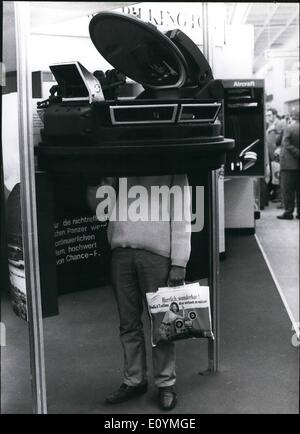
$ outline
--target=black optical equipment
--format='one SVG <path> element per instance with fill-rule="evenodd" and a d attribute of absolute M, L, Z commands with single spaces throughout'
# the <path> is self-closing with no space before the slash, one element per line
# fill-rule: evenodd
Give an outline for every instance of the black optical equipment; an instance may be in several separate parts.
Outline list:
<path fill-rule="evenodd" d="M 47 152 L 53 156 L 55 152 L 48 147 L 64 148 L 69 147 L 112 147 L 171 146 L 198 145 L 202 143 L 218 143 L 223 151 L 233 147 L 233 141 L 228 141 L 221 135 L 221 123 L 217 120 L 222 106 L 223 88 L 221 81 L 213 79 L 211 68 L 199 49 L 190 38 L 181 31 L 176 29 L 163 34 L 152 25 L 132 16 L 108 12 L 102 12 L 92 18 L 89 25 L 89 32 L 92 41 L 100 54 L 115 68 L 105 73 L 101 71 L 89 72 L 77 61 L 49 66 L 58 84 L 52 88 L 50 98 L 39 103 L 38 107 L 44 110 L 44 127 L 41 132 L 42 140 L 37 153 L 41 157 Z M 138 94 L 128 96 L 128 89 L 135 82 L 140 88 Z"/>

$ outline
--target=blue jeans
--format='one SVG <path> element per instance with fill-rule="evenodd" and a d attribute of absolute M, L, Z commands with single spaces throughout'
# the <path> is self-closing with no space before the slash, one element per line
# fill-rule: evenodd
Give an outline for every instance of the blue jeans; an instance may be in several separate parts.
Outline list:
<path fill-rule="evenodd" d="M 112 282 L 119 312 L 120 324 L 120 337 L 123 349 L 124 357 L 124 383 L 130 386 L 135 386 L 147 381 L 147 372 L 145 343 L 142 319 L 143 305 L 146 301 L 145 293 L 150 292 L 155 292 L 159 287 L 166 286 L 170 268 L 170 259 L 141 249 L 125 248 L 118 248 L 113 250 L 112 257 Z M 171 342 L 152 348 L 152 354 L 154 378 L 156 386 L 161 387 L 174 385 L 176 380 L 175 367 L 175 345 Z"/>

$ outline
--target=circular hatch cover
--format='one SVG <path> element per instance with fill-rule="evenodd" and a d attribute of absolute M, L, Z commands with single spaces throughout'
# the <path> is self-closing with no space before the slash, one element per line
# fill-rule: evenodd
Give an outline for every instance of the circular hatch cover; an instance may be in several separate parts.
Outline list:
<path fill-rule="evenodd" d="M 146 23 L 135 17 L 118 13 L 108 12 L 101 12 L 92 18 L 89 25 L 89 31 L 91 39 L 100 54 L 116 69 L 135 81 L 141 84 L 146 88 L 160 89 L 165 88 L 179 88 L 185 84 L 187 67 L 186 62 L 182 54 L 175 44 L 166 36 L 158 30 L 152 24 Z"/>

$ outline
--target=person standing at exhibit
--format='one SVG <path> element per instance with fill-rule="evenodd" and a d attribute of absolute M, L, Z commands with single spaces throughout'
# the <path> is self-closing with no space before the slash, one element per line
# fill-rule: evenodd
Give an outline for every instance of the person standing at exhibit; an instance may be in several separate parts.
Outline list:
<path fill-rule="evenodd" d="M 190 197 L 185 194 L 189 191 L 187 175 L 171 175 L 169 176 L 155 176 L 120 178 L 119 183 L 119 192 L 114 208 L 119 218 L 114 219 L 110 218 L 108 229 L 108 239 L 112 249 L 111 278 L 118 309 L 120 322 L 120 336 L 124 358 L 124 377 L 122 385 L 105 400 L 109 404 L 117 404 L 138 396 L 146 392 L 148 387 L 145 342 L 142 319 L 143 305 L 146 301 L 146 292 L 156 292 L 159 287 L 180 285 L 185 281 L 186 267 L 190 255 L 191 245 Z M 155 384 L 158 388 L 158 398 L 160 409 L 169 410 L 175 407 L 177 400 L 177 394 L 174 387 L 176 382 L 175 361 L 175 343 L 167 342 L 152 348 L 153 371 Z M 144 189 L 148 195 L 139 198 L 139 204 L 140 210 L 149 209 L 160 219 L 153 219 L 149 216 L 141 215 L 138 220 L 129 216 L 129 211 L 133 201 L 128 193 L 133 188 Z M 171 194 L 173 188 L 181 191 L 182 202 L 179 206 L 182 210 L 181 219 L 176 218 L 175 211 L 179 207 L 175 204 L 175 196 Z M 152 186 L 156 188 L 167 188 L 168 194 L 154 198 L 152 194 Z M 127 189 L 126 193 L 120 188 L 120 182 L 126 178 Z M 123 197 L 126 194 L 127 209 L 122 209 Z"/>
<path fill-rule="evenodd" d="M 297 218 L 299 218 L 299 109 L 292 114 L 292 122 L 286 129 L 282 142 L 282 147 L 280 157 L 281 182 L 282 196 L 284 211 L 282 215 L 277 216 L 278 219 L 283 219 L 292 220 L 295 206 L 295 197 L 296 195 L 297 207 Z"/>

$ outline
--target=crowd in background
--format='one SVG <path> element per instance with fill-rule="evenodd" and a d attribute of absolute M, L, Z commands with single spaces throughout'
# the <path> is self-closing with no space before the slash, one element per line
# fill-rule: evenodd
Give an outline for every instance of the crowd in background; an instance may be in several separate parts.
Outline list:
<path fill-rule="evenodd" d="M 297 212 L 296 217 L 299 218 L 299 110 L 295 110 L 289 115 L 280 116 L 275 108 L 268 108 L 266 114 L 266 151 L 267 165 L 266 176 L 261 185 L 261 209 L 268 205 L 269 201 L 278 203 L 277 209 L 283 209 L 283 213 L 277 218 L 289 220 L 293 219 L 293 214 L 296 201 L 297 205 Z"/>

